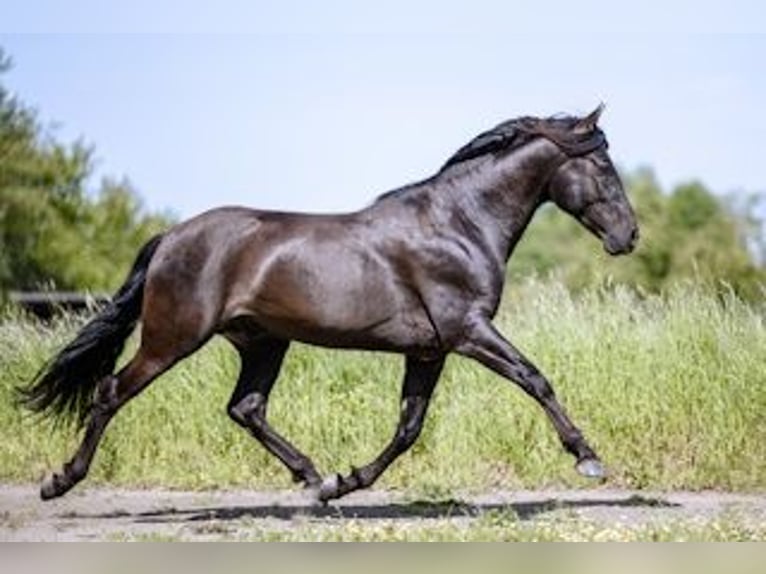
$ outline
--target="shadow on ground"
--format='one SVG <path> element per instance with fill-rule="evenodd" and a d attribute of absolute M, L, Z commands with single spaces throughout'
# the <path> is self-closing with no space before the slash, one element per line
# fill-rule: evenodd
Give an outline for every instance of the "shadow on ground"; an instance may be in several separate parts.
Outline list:
<path fill-rule="evenodd" d="M 286 505 L 270 504 L 258 505 L 205 507 L 182 509 L 172 507 L 137 513 L 122 511 L 98 514 L 69 513 L 64 518 L 117 519 L 128 519 L 140 523 L 173 523 L 215 521 L 232 521 L 246 519 L 268 519 L 291 520 L 297 517 L 340 519 L 350 518 L 374 520 L 385 519 L 441 519 L 479 516 L 489 512 L 510 512 L 521 520 L 530 520 L 545 512 L 599 507 L 610 508 L 673 508 L 681 505 L 660 499 L 635 495 L 629 497 L 609 499 L 549 499 L 545 500 L 503 503 L 468 503 L 457 500 L 423 501 L 361 505 Z"/>

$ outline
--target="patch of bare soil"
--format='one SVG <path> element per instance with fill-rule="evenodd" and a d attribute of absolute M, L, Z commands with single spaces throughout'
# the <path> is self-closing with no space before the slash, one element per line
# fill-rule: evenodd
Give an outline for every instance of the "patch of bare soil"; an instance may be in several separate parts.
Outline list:
<path fill-rule="evenodd" d="M 467 495 L 456 500 L 419 500 L 407 494 L 374 490 L 357 492 L 327 506 L 318 505 L 310 492 L 283 491 L 273 492 L 241 491 L 187 492 L 156 490 L 130 490 L 106 488 L 79 488 L 60 499 L 43 503 L 39 498 L 37 485 L 0 485 L 0 541 L 62 541 L 146 539 L 153 540 L 214 540 L 242 538 L 255 531 L 282 530 L 309 523 L 338 523 L 352 519 L 366 523 L 385 521 L 408 526 L 417 523 L 453 521 L 467 524 L 490 511 L 512 512 L 522 521 L 546 520 L 559 515 L 607 524 L 640 525 L 683 520 L 710 520 L 733 513 L 748 522 L 759 524 L 766 522 L 766 494 L 735 494 L 715 492 L 677 492 L 655 493 L 597 489 L 593 490 L 491 492 L 479 495 Z"/>

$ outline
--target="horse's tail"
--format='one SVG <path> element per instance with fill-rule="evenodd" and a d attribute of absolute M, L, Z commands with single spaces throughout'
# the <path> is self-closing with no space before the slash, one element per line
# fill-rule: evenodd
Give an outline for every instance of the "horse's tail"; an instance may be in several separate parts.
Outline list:
<path fill-rule="evenodd" d="M 20 404 L 33 411 L 69 421 L 76 417 L 78 424 L 82 426 L 90 409 L 94 391 L 99 381 L 112 373 L 126 341 L 138 322 L 141 312 L 146 275 L 149 264 L 163 236 L 157 235 L 147 242 L 140 251 L 126 280 L 107 305 L 81 329 L 73 341 L 66 346 L 35 375 L 29 387 L 17 389 Z"/>

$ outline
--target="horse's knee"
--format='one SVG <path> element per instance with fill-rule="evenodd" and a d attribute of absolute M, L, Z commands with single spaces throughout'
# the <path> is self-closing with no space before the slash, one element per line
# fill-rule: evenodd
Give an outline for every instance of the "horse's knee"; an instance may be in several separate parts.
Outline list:
<path fill-rule="evenodd" d="M 528 378 L 528 383 L 530 390 L 528 393 L 539 399 L 545 401 L 553 399 L 556 396 L 553 388 L 549 381 L 540 373 L 535 368 L 533 375 Z"/>
<path fill-rule="evenodd" d="M 259 422 L 265 414 L 265 400 L 259 393 L 253 393 L 237 401 L 231 401 L 227 407 L 227 413 L 231 419 L 241 426 L 250 427 Z"/>
<path fill-rule="evenodd" d="M 247 426 L 248 420 L 248 410 L 245 405 L 242 404 L 242 402 L 232 404 L 231 402 L 227 407 L 227 414 L 233 421 L 242 426 Z"/>

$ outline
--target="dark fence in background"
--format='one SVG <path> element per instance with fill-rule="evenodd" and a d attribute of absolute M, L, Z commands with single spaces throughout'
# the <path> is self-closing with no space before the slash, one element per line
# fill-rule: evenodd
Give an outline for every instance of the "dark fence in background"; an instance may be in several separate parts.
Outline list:
<path fill-rule="evenodd" d="M 43 320 L 48 320 L 60 313 L 72 313 L 83 312 L 94 309 L 108 302 L 110 298 L 108 295 L 76 292 L 10 292 L 8 297 L 10 302 L 15 305 Z"/>

